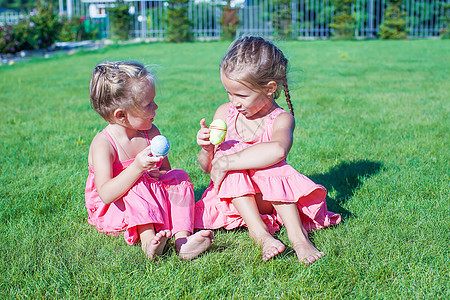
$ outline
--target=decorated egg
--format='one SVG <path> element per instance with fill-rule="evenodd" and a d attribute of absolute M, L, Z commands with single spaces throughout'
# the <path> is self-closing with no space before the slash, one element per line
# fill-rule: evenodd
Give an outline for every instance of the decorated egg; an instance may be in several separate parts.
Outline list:
<path fill-rule="evenodd" d="M 169 141 L 168 140 L 165 136 L 161 135 L 156 135 L 151 141 L 151 151 L 154 157 L 155 156 L 160 156 L 164 157 L 168 154 L 170 147 Z"/>
<path fill-rule="evenodd" d="M 210 140 L 211 144 L 215 145 L 219 144 L 224 141 L 226 134 L 227 130 L 227 126 L 225 122 L 224 121 L 220 119 L 216 119 L 211 123 L 209 128 L 210 130 Z"/>

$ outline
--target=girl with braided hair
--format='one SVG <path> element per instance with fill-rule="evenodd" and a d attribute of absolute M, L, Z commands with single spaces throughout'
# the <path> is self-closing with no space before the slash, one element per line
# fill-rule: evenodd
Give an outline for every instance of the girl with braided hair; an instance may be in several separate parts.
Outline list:
<path fill-rule="evenodd" d="M 314 247 L 308 237 L 308 231 L 340 223 L 340 215 L 328 211 L 325 200 L 326 190 L 323 186 L 316 184 L 287 164 L 286 159 L 292 145 L 295 124 L 287 80 L 287 71 L 288 61 L 280 49 L 270 42 L 258 37 L 244 37 L 234 42 L 222 60 L 220 66 L 221 81 L 229 98 L 229 102 L 221 105 L 215 112 L 214 119 L 221 119 L 225 121 L 228 128 L 224 142 L 214 146 L 210 141 L 210 129 L 206 126 L 205 119 L 200 120 L 200 129 L 197 134 L 197 143 L 202 148 L 199 154 L 199 163 L 202 170 L 211 175 L 211 182 L 200 200 L 196 203 L 194 227 L 203 229 L 232 228 L 247 226 L 251 237 L 262 249 L 263 260 L 266 261 L 285 250 L 285 245 L 271 235 L 283 224 L 286 228 L 290 242 L 299 260 L 309 265 L 325 254 Z M 290 112 L 286 112 L 275 101 L 283 90 Z"/>

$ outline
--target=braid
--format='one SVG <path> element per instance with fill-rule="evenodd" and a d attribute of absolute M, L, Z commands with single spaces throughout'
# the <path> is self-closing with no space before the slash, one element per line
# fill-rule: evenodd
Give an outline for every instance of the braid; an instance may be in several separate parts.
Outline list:
<path fill-rule="evenodd" d="M 292 115 L 294 116 L 294 112 L 291 100 L 290 99 L 290 95 L 288 86 L 287 81 L 287 79 L 286 76 L 283 82 L 283 84 L 286 100 L 287 104 Z"/>

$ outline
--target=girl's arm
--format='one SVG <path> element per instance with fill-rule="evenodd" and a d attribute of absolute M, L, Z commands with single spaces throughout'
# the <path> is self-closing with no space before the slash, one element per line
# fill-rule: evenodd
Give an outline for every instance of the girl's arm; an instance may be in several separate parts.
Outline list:
<path fill-rule="evenodd" d="M 116 158 L 116 154 L 111 144 L 104 135 L 98 135 L 94 140 L 91 146 L 92 156 L 92 163 L 94 170 L 95 185 L 100 198 L 106 204 L 110 204 L 125 194 L 141 176 L 146 171 L 155 166 L 155 164 L 162 159 L 149 156 L 151 151 L 149 146 L 139 153 L 135 158 L 134 162 L 118 175 L 113 178 L 113 164 Z"/>
<path fill-rule="evenodd" d="M 217 187 L 219 185 L 228 171 L 236 170 L 257 169 L 262 169 L 273 165 L 284 159 L 288 154 L 292 145 L 293 133 L 295 126 L 295 122 L 293 116 L 288 113 L 282 113 L 275 119 L 273 126 L 273 133 L 270 142 L 259 143 L 244 150 L 231 155 L 223 156 L 212 161 L 211 178 Z"/>
<path fill-rule="evenodd" d="M 209 128 L 207 127 L 205 119 L 202 119 L 200 122 L 201 129 L 197 132 L 197 141 L 198 145 L 202 148 L 199 154 L 198 159 L 202 171 L 206 173 L 210 173 L 212 165 L 211 163 L 214 157 L 215 146 L 211 144 L 209 140 L 210 132 Z M 215 114 L 213 120 L 219 119 L 226 120 L 226 113 L 228 108 L 229 102 L 223 104 L 217 109 Z"/>

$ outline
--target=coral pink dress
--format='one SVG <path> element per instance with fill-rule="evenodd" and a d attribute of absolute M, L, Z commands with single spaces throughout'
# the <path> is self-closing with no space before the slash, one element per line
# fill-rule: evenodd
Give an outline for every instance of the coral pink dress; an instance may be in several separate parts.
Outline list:
<path fill-rule="evenodd" d="M 193 186 L 186 171 L 174 169 L 169 171 L 158 179 L 153 178 L 146 172 L 141 176 L 124 196 L 109 204 L 103 203 L 98 194 L 95 185 L 93 167 L 89 165 L 89 174 L 87 180 L 85 192 L 85 204 L 89 215 L 88 222 L 93 225 L 101 232 L 112 234 L 118 234 L 124 231 L 124 238 L 128 244 L 134 244 L 139 241 L 137 226 L 152 223 L 157 231 L 168 229 L 174 234 L 180 231 L 193 232 L 194 206 L 195 200 Z M 117 176 L 131 164 L 135 159 L 120 162 L 117 158 L 113 166 L 113 176 Z M 113 146 L 118 157 L 116 143 L 104 129 L 100 134 L 105 134 Z M 150 145 L 150 141 L 146 133 L 146 139 Z"/>
<path fill-rule="evenodd" d="M 261 193 L 263 200 L 296 203 L 298 208 L 303 225 L 307 231 L 321 228 L 339 223 L 341 219 L 340 215 L 328 211 L 325 199 L 327 191 L 324 187 L 315 183 L 286 163 L 285 159 L 280 162 L 264 169 L 253 169 L 228 172 L 216 194 L 212 181 L 200 200 L 195 205 L 195 228 L 215 229 L 219 228 L 232 229 L 246 224 L 232 203 L 232 199 L 240 196 Z M 218 146 L 215 155 L 228 155 L 238 152 L 258 143 L 270 141 L 272 134 L 274 121 L 279 114 L 285 112 L 282 108 L 276 108 L 266 118 L 263 130 L 259 137 L 250 142 L 245 142 L 238 134 L 236 130 L 236 121 L 239 113 L 231 104 L 228 108 L 226 121 L 228 128 L 225 141 Z M 274 209 L 273 213 L 261 216 L 271 233 L 278 231 L 283 222 Z"/>

